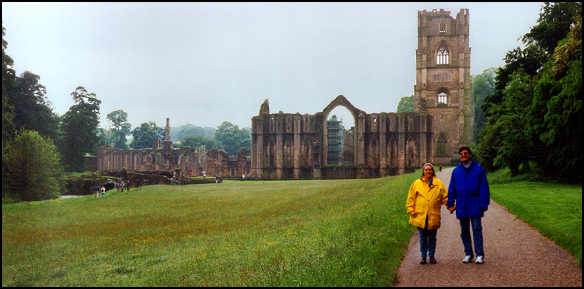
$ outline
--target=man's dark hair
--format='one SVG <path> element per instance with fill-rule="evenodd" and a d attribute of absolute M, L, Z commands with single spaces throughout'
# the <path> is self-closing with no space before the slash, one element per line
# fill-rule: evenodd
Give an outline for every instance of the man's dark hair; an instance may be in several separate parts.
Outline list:
<path fill-rule="evenodd" d="M 459 148 L 459 152 L 460 154 L 463 150 L 467 150 L 470 155 L 472 155 L 471 149 L 467 146 L 463 146 Z"/>

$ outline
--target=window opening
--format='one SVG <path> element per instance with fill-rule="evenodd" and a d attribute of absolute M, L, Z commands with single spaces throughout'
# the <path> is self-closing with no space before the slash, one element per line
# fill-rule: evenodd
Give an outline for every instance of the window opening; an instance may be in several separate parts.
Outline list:
<path fill-rule="evenodd" d="M 445 23 L 440 23 L 440 32 L 447 32 L 447 24 Z"/>
<path fill-rule="evenodd" d="M 448 64 L 448 50 L 446 47 L 442 47 L 438 50 L 437 57 L 437 64 Z"/>
<path fill-rule="evenodd" d="M 442 92 L 438 94 L 438 104 L 445 104 L 449 103 L 447 101 L 447 94 L 444 92 Z"/>

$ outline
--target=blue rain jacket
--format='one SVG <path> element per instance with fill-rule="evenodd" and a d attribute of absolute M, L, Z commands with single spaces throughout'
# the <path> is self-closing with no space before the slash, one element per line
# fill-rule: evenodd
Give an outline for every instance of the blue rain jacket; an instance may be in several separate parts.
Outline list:
<path fill-rule="evenodd" d="M 447 207 L 453 207 L 456 203 L 456 214 L 457 218 L 473 218 L 482 217 L 485 210 L 487 210 L 490 203 L 490 192 L 485 171 L 477 162 L 471 160 L 471 166 L 467 169 L 459 162 L 458 166 L 453 171 L 448 190 L 448 196 Z"/>

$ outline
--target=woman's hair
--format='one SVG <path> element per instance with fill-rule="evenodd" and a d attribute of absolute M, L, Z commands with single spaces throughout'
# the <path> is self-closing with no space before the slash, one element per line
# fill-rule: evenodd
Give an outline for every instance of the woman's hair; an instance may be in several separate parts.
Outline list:
<path fill-rule="evenodd" d="M 424 170 L 426 166 L 430 166 L 432 169 L 432 177 L 436 176 L 434 168 L 432 164 L 430 163 L 425 163 L 423 166 L 422 170 L 422 174 L 421 177 L 425 176 L 424 175 Z"/>

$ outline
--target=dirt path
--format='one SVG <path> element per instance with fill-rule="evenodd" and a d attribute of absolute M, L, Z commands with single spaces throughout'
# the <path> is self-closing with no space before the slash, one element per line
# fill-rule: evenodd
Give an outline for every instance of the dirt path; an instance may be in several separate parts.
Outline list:
<path fill-rule="evenodd" d="M 485 264 L 462 264 L 461 260 L 464 256 L 463 246 L 461 241 L 459 224 L 455 214 L 450 214 L 443 206 L 441 227 L 438 231 L 436 253 L 437 264 L 420 265 L 419 237 L 417 231 L 411 238 L 407 252 L 398 270 L 395 286 L 422 286 L 426 287 L 435 286 L 567 286 L 582 287 L 582 273 L 575 258 L 524 222 L 513 215 L 505 208 L 491 200 L 491 204 L 483 219 L 483 228 L 485 259 Z M 438 176 L 448 188 L 452 168 L 438 172 Z"/>

